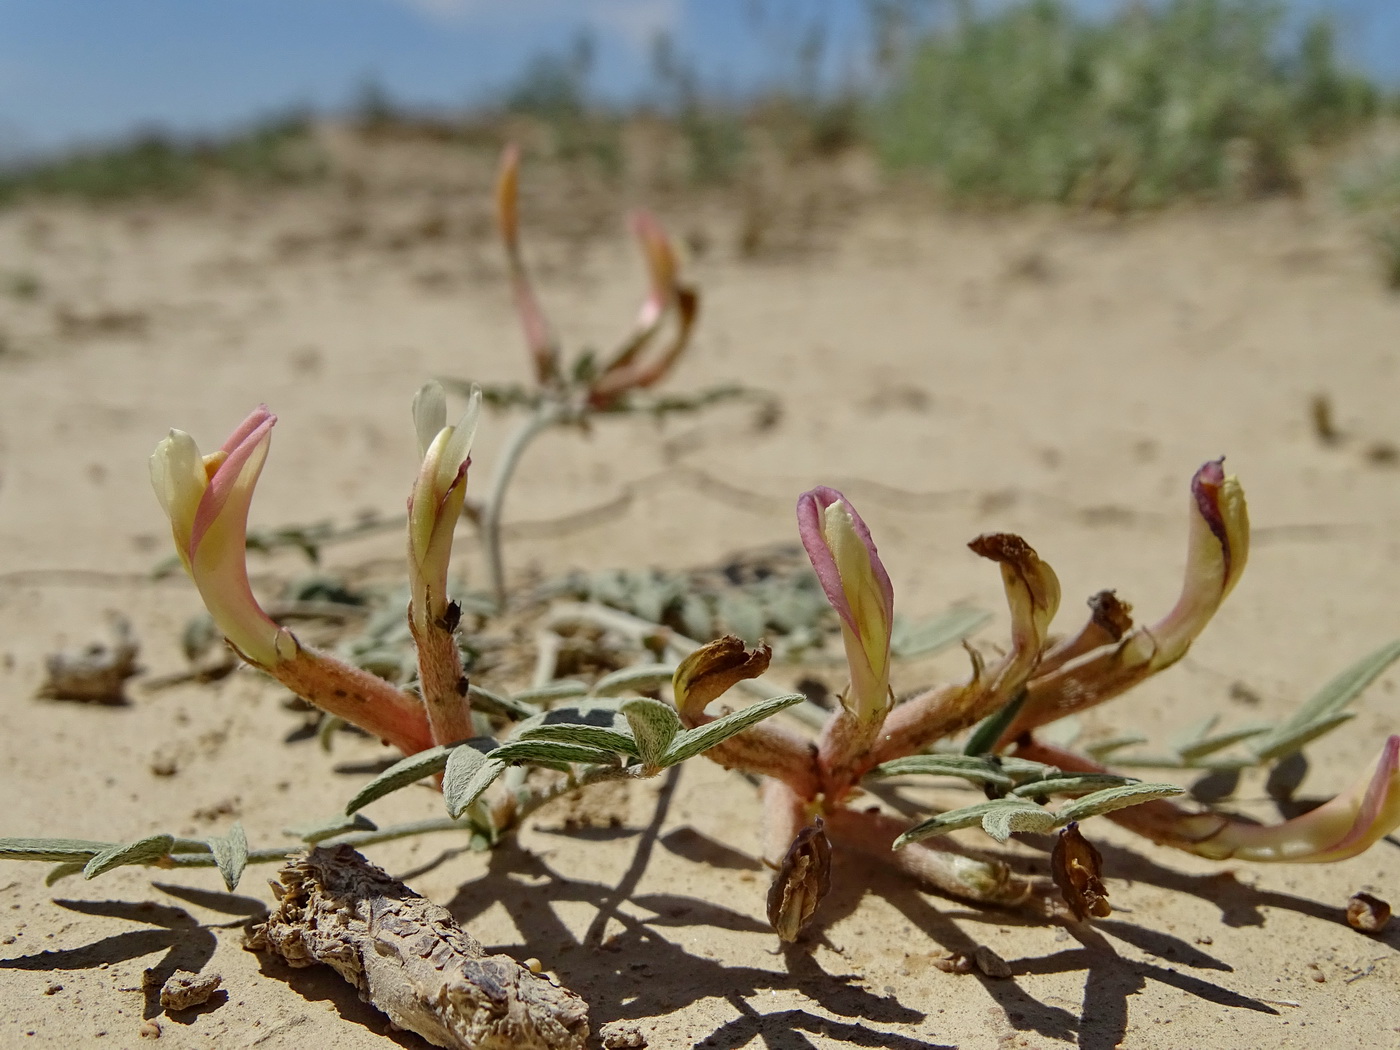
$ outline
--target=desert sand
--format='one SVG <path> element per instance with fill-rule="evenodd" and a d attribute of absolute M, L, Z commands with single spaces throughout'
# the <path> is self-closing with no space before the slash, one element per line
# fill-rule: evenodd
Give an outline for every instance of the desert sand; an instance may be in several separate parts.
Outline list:
<path fill-rule="evenodd" d="M 705 566 L 734 551 L 794 539 L 793 500 L 816 483 L 842 488 L 872 527 L 904 613 L 927 616 L 961 601 L 996 614 L 976 640 L 991 649 L 1006 632 L 998 573 L 964 546 L 985 530 L 1019 531 L 1058 572 L 1065 589 L 1061 628 L 1078 625 L 1082 597 L 1112 586 L 1147 619 L 1169 607 L 1180 579 L 1191 472 L 1221 453 L 1245 486 L 1256 532 L 1248 570 L 1217 618 L 1182 663 L 1083 720 L 1090 735 L 1129 730 L 1164 739 L 1217 712 L 1231 725 L 1282 716 L 1347 663 L 1400 634 L 1400 475 L 1394 461 L 1400 298 L 1382 288 L 1366 240 L 1322 189 L 1298 198 L 1116 218 L 1059 213 L 948 214 L 916 194 L 875 192 L 858 179 L 836 205 L 771 195 L 767 246 L 747 253 L 739 203 L 677 193 L 654 202 L 662 219 L 693 248 L 687 272 L 705 296 L 697 341 L 665 389 L 740 382 L 777 395 L 776 425 L 738 404 L 672 420 L 604 419 L 588 437 L 551 433 L 526 459 L 506 513 L 515 578 L 542 578 L 576 568 Z M 0 834 L 121 839 L 159 830 L 203 836 L 241 819 L 254 846 L 284 843 L 282 830 L 333 813 L 388 753 L 376 742 L 343 734 L 323 753 L 276 685 L 251 673 L 155 691 L 146 681 L 185 669 L 178 636 L 199 601 L 185 578 L 148 579 L 170 542 L 147 478 L 147 456 L 172 425 L 212 448 L 260 401 L 281 417 L 252 512 L 255 527 L 400 511 L 417 467 L 409 399 L 430 375 L 519 382 L 529 374 L 490 223 L 491 159 L 403 143 L 360 158 L 362 178 L 259 193 L 225 187 L 194 200 L 101 207 L 36 202 L 0 212 L 0 271 L 32 275 L 38 293 L 0 300 Z M 747 781 L 700 760 L 664 777 L 546 811 L 513 842 L 486 856 L 445 835 L 371 847 L 367 855 L 449 910 L 489 948 L 540 961 L 590 1002 L 594 1025 L 631 1020 L 654 1047 L 1287 1047 L 1400 1045 L 1400 929 L 1366 937 L 1341 921 L 1350 893 L 1400 898 L 1400 855 L 1393 839 L 1348 862 L 1318 866 L 1221 865 L 1149 845 L 1101 819 L 1085 826 L 1103 848 L 1114 916 L 1074 928 L 940 898 L 858 857 L 837 856 L 833 889 L 807 939 L 785 955 L 766 923 L 756 795 Z M 272 903 L 259 867 L 230 896 L 215 872 L 138 869 L 44 886 L 44 865 L 0 864 L 0 1046 L 136 1046 L 147 1015 L 168 1047 L 415 1047 L 328 970 L 293 971 L 242 949 L 244 922 Z M 643 196 L 526 168 L 525 228 L 543 299 L 569 347 L 609 345 L 630 323 L 644 280 L 621 218 Z M 107 638 L 109 610 L 131 621 L 146 670 L 120 708 L 37 700 L 46 655 Z M 1360 698 L 1352 722 L 1313 747 L 1304 797 L 1346 787 L 1399 724 L 1393 670 Z M 221 972 L 226 997 L 170 1018 L 152 1010 L 140 984 L 147 966 Z M 400 558 L 401 538 L 382 534 L 327 549 L 329 570 Z M 1010 979 L 942 973 L 935 958 L 986 944 L 1010 963 Z M 371 807 L 380 823 L 436 815 L 440 797 L 420 786 Z M 896 670 L 897 691 L 965 672 L 957 651 Z M 260 592 L 306 567 L 290 553 L 251 562 Z M 488 414 L 473 457 L 489 469 L 508 422 Z M 1320 393 L 1333 404 L 1340 439 L 1319 441 L 1308 405 Z M 481 550 L 464 524 L 454 565 L 480 586 Z"/>

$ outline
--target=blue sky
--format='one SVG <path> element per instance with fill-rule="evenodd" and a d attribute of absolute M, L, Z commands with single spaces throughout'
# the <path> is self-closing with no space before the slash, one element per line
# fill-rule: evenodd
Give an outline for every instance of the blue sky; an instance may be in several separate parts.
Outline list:
<path fill-rule="evenodd" d="M 828 25 L 830 71 L 859 68 L 868 52 L 863 26 L 864 0 L 0 0 L 0 157 L 110 139 L 142 126 L 184 131 L 212 131 L 295 106 L 342 108 L 371 77 L 384 85 L 395 99 L 415 105 L 451 108 L 500 95 L 534 54 L 565 49 L 581 28 L 589 28 L 597 45 L 596 89 L 616 99 L 637 95 L 648 82 L 650 42 L 658 31 L 670 33 L 712 86 L 739 91 L 770 78 L 790 75 L 802 24 L 816 18 Z M 1293 0 L 1295 9 L 1333 11 L 1345 54 L 1393 83 L 1400 80 L 1400 0 Z M 1110 9 L 1116 0 L 1079 0 L 1085 9 Z"/>

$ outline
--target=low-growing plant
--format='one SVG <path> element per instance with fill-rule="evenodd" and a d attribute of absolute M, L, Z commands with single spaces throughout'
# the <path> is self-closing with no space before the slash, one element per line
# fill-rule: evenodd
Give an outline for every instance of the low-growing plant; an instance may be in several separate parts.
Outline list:
<path fill-rule="evenodd" d="M 977 826 L 1001 843 L 1017 833 L 1057 833 L 1051 868 L 1066 905 L 1078 918 L 1108 913 L 1098 856 L 1078 824 L 1102 814 L 1156 842 L 1215 859 L 1306 862 L 1339 860 L 1362 852 L 1400 824 L 1400 735 L 1387 738 L 1376 765 L 1352 789 L 1298 818 L 1263 826 L 1210 807 L 1185 808 L 1171 800 L 1184 790 L 1111 771 L 1104 760 L 1184 770 L 1228 771 L 1283 761 L 1351 717 L 1345 706 L 1400 655 L 1400 642 L 1387 645 L 1346 670 L 1283 723 L 1216 730 L 1213 719 L 1162 753 L 1133 756 L 1130 737 L 1074 749 L 1046 728 L 1124 693 L 1180 660 L 1241 578 L 1249 552 L 1249 521 L 1242 488 L 1215 460 L 1191 478 L 1185 579 L 1175 606 L 1150 625 L 1134 624 L 1130 607 L 1109 590 L 1092 596 L 1088 621 L 1062 639 L 1050 634 L 1061 596 L 1057 575 L 1019 535 L 990 532 L 969 545 L 1000 569 L 1010 615 L 1010 641 L 994 658 L 971 648 L 968 679 L 896 695 L 894 656 L 966 635 L 974 623 L 963 615 L 923 628 L 916 643 L 895 619 L 894 588 L 865 522 L 841 492 L 819 486 L 797 500 L 797 534 L 842 638 L 849 683 L 812 736 L 772 718 L 782 711 L 813 713 L 803 693 L 775 691 L 764 679 L 771 649 L 732 637 L 692 640 L 653 620 L 590 603 L 565 603 L 542 616 L 547 629 L 587 620 L 629 637 L 644 658 L 591 682 L 556 681 L 552 669 L 534 689 L 512 691 L 471 681 L 462 660 L 463 607 L 451 594 L 452 541 L 467 504 L 468 470 L 483 394 L 472 388 L 459 422 L 448 424 L 446 390 L 434 381 L 421 388 L 411 409 L 422 461 L 411 487 L 407 523 L 407 619 L 415 650 L 417 684 L 401 685 L 306 643 L 257 602 L 247 573 L 248 515 L 277 419 L 264 407 L 254 410 L 219 449 L 205 456 L 187 433 L 171 431 L 151 457 L 151 477 L 179 558 L 222 638 L 238 657 L 327 714 L 386 742 L 404 757 L 358 790 L 335 817 L 298 830 L 298 845 L 250 849 L 241 825 L 200 841 L 158 832 L 131 842 L 21 838 L 0 839 L 0 859 L 57 861 L 50 878 L 81 872 L 89 879 L 121 865 L 217 866 L 232 889 L 248 862 L 280 860 L 304 843 L 367 843 L 446 829 L 488 849 L 551 799 L 602 781 L 649 778 L 699 755 L 760 778 L 766 857 L 777 871 L 768 899 L 769 918 L 782 940 L 793 941 L 813 919 L 828 885 L 833 847 L 879 859 L 948 895 L 999 906 L 1051 907 L 1050 886 L 1016 873 L 1003 857 L 968 848 L 948 835 Z M 520 451 L 541 428 L 626 408 L 669 371 L 688 341 L 697 303 L 658 224 L 646 216 L 637 221 L 652 287 L 629 337 L 610 359 L 564 365 L 520 258 L 516 214 L 517 154 L 509 151 L 497 186 L 501 225 L 536 382 L 517 396 L 533 413 L 505 450 L 487 501 L 474 512 L 488 540 L 498 598 L 507 597 L 495 520 Z M 880 782 L 908 780 L 972 784 L 985 798 L 910 822 L 867 805 Z M 445 817 L 379 829 L 360 812 L 386 794 L 430 777 L 444 794 Z M 711 711 L 710 706 L 741 684 L 762 698 L 735 711 Z M 664 321 L 675 316 L 673 341 L 648 356 Z M 482 615 L 507 611 L 504 600 Z"/>

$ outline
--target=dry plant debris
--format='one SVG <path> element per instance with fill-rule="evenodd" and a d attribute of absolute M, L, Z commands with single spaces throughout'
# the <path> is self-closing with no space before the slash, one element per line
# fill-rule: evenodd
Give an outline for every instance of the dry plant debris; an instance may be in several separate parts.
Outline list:
<path fill-rule="evenodd" d="M 46 657 L 46 678 L 37 692 L 41 698 L 121 706 L 127 702 L 124 689 L 125 681 L 141 671 L 137 663 L 139 647 L 132 634 L 129 623 L 122 616 L 112 616 L 111 621 L 114 638 L 112 645 L 96 642 L 75 653 L 53 653 Z"/>
<path fill-rule="evenodd" d="M 1388 902 L 1365 892 L 1358 892 L 1349 899 L 1346 910 L 1346 918 L 1348 925 L 1357 930 L 1367 933 L 1378 933 L 1383 931 L 1390 921 L 1392 910 Z"/>
<path fill-rule="evenodd" d="M 279 905 L 269 919 L 254 929 L 247 946 L 272 952 L 297 968 L 324 962 L 357 988 L 361 999 L 385 1013 L 396 1026 L 414 1032 L 436 1046 L 465 1050 L 584 1050 L 589 1032 L 587 1005 L 579 996 L 504 955 L 487 955 L 479 943 L 456 924 L 447 910 L 423 898 L 345 845 L 333 849 L 315 848 L 290 860 L 280 871 L 280 882 L 271 884 Z"/>

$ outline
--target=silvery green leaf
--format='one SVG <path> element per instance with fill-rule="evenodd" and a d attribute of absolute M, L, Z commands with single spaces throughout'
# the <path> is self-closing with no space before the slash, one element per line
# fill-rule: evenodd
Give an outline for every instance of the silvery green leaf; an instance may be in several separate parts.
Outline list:
<path fill-rule="evenodd" d="M 491 757 L 502 763 L 531 762 L 558 767 L 576 763 L 589 764 L 615 764 L 617 756 L 610 751 L 581 745 L 545 740 L 525 739 L 503 744 L 491 753 Z"/>
<path fill-rule="evenodd" d="M 929 837 L 940 836 L 959 829 L 981 825 L 985 815 L 997 806 L 1006 804 L 1006 800 L 990 800 L 946 812 L 926 820 L 908 829 L 895 840 L 891 848 L 897 849 L 903 846 Z"/>
<path fill-rule="evenodd" d="M 1219 721 L 1220 715 L 1213 714 L 1191 726 L 1169 741 L 1169 746 L 1175 751 L 1184 755 L 1185 750 L 1205 739 Z"/>
<path fill-rule="evenodd" d="M 592 695 L 600 697 L 610 697 L 618 695 L 629 690 L 640 691 L 648 690 L 670 683 L 675 671 L 675 664 L 652 663 L 635 665 L 606 675 L 598 680 L 593 687 Z"/>
<path fill-rule="evenodd" d="M 1400 641 L 1394 641 L 1367 655 L 1337 675 L 1301 706 L 1295 714 L 1271 732 L 1254 741 L 1251 748 L 1259 760 L 1278 758 L 1296 751 L 1309 742 L 1341 724 L 1346 719 L 1340 716 L 1343 708 L 1400 657 Z"/>
<path fill-rule="evenodd" d="M 904 757 L 886 762 L 874 768 L 868 775 L 880 778 L 905 775 L 927 775 L 957 777 L 978 784 L 993 784 L 1003 788 L 1010 788 L 1015 780 L 994 760 L 974 755 L 954 755 L 926 754 Z"/>
<path fill-rule="evenodd" d="M 1263 761 L 1284 757 L 1300 750 L 1308 744 L 1355 717 L 1356 712 L 1340 711 L 1329 715 L 1323 715 L 1313 721 L 1292 728 L 1287 732 L 1274 731 L 1267 737 L 1268 743 L 1257 740 L 1253 747 L 1257 761 Z"/>
<path fill-rule="evenodd" d="M 1006 799 L 985 813 L 982 820 L 983 829 L 993 838 L 1004 844 L 1014 832 L 1025 832 L 1043 834 L 1053 830 L 1059 824 L 1054 813 L 1035 804 L 1018 800 Z"/>
<path fill-rule="evenodd" d="M 469 687 L 469 696 L 474 706 L 493 714 L 516 720 L 528 718 L 538 713 L 538 709 L 508 694 L 492 692 L 471 683 Z"/>
<path fill-rule="evenodd" d="M 553 702 L 587 695 L 589 691 L 585 683 L 573 680 L 563 680 L 538 688 L 522 690 L 513 695 L 517 703 L 547 707 Z"/>
<path fill-rule="evenodd" d="M 891 638 L 891 651 L 897 657 L 910 658 L 934 653 L 953 645 L 977 631 L 991 619 L 990 614 L 974 608 L 955 607 L 927 619 L 911 622 L 896 616 Z"/>
<path fill-rule="evenodd" d="M 511 735 L 514 741 L 536 740 L 557 742 L 624 754 L 635 757 L 639 754 L 637 743 L 630 734 L 586 723 L 546 722 Z"/>
<path fill-rule="evenodd" d="M 1109 774 L 1068 774 L 1028 782 L 1013 789 L 1012 794 L 1020 798 L 1034 799 L 1055 796 L 1077 796 L 1107 788 L 1140 783 L 1140 779 Z"/>
<path fill-rule="evenodd" d="M 331 753 L 334 734 L 347 724 L 345 720 L 334 715 L 326 714 L 321 719 L 317 727 L 317 740 L 322 752 Z"/>
<path fill-rule="evenodd" d="M 622 700 L 608 698 L 604 699 L 588 699 L 535 714 L 512 728 L 508 739 L 527 739 L 532 737 L 537 729 L 546 726 L 585 726 L 609 731 L 628 741 L 629 746 L 633 746 L 630 739 L 630 728 L 621 710 Z"/>
<path fill-rule="evenodd" d="M 1258 761 L 1252 757 L 1238 758 L 1213 758 L 1208 755 L 1204 758 L 1187 760 L 1176 754 L 1166 755 L 1134 754 L 1113 760 L 1116 765 L 1134 768 L 1155 769 L 1203 770 L 1215 772 L 1225 772 L 1244 769 L 1256 765 Z"/>
<path fill-rule="evenodd" d="M 720 596 L 717 605 L 717 614 L 731 633 L 741 638 L 746 644 L 753 645 L 761 641 L 765 632 L 766 617 L 760 603 L 745 595 L 726 592 Z"/>
<path fill-rule="evenodd" d="M 664 758 L 663 765 L 668 767 L 693 757 L 783 709 L 803 702 L 806 698 L 802 693 L 786 694 L 760 701 L 746 708 L 721 717 L 702 726 L 682 731 L 673 741 Z"/>
<path fill-rule="evenodd" d="M 965 753 L 971 755 L 983 755 L 992 752 L 1005 730 L 1009 727 L 1024 704 L 1029 694 L 1027 688 L 1022 686 L 1010 700 L 999 709 L 975 726 L 964 749 Z"/>
<path fill-rule="evenodd" d="M 297 828 L 286 829 L 286 833 L 294 836 L 312 846 L 326 839 L 352 832 L 377 830 L 377 825 L 359 812 L 349 815 L 340 813 L 319 822 Z"/>
<path fill-rule="evenodd" d="M 227 888 L 231 892 L 236 888 L 248 861 L 248 846 L 245 832 L 240 822 L 235 822 L 225 837 L 213 836 L 206 840 L 209 850 L 213 857 Z"/>
<path fill-rule="evenodd" d="M 677 711 L 669 705 L 649 698 L 635 698 L 622 704 L 622 711 L 629 724 L 639 757 L 647 767 L 660 767 L 667 751 L 675 737 L 683 728 Z"/>
<path fill-rule="evenodd" d="M 473 747 L 464 746 L 453 749 L 449 756 L 443 778 L 443 793 L 448 815 L 456 820 L 482 794 L 506 767 L 505 763 Z"/>
<path fill-rule="evenodd" d="M 1084 748 L 1085 752 L 1094 758 L 1101 761 L 1111 754 L 1127 747 L 1133 746 L 1147 742 L 1147 738 L 1143 736 L 1134 734 L 1125 734 L 1096 743 L 1089 744 Z"/>
<path fill-rule="evenodd" d="M 74 861 L 57 864 L 46 874 L 44 882 L 46 887 L 51 887 L 62 879 L 82 872 L 85 865 L 83 862 Z"/>
<path fill-rule="evenodd" d="M 1057 815 L 1061 824 L 1103 814 L 1134 805 L 1181 795 L 1185 790 L 1175 785 L 1160 783 L 1136 783 L 1094 792 L 1066 803 L 1060 807 Z"/>
<path fill-rule="evenodd" d="M 90 879 L 122 865 L 143 864 L 168 855 L 176 841 L 170 834 L 157 834 L 144 837 L 129 843 L 114 844 L 91 857 L 83 868 L 84 879 Z"/>
<path fill-rule="evenodd" d="M 696 639 L 704 639 L 712 637 L 715 633 L 714 624 L 714 615 L 704 598 L 693 592 L 688 592 L 681 597 L 678 616 L 681 626 L 688 637 Z"/>
<path fill-rule="evenodd" d="M 1011 756 L 999 756 L 997 760 L 1002 770 L 1011 776 L 1018 782 L 1045 778 L 1051 776 L 1059 775 L 1060 771 L 1058 767 L 1022 758 Z"/>
<path fill-rule="evenodd" d="M 437 746 L 407 757 L 395 763 L 360 789 L 346 805 L 345 811 L 348 816 L 381 797 L 442 771 L 446 764 L 449 748 L 444 746 Z"/>
<path fill-rule="evenodd" d="M 80 862 L 84 865 L 92 857 L 108 849 L 113 843 L 88 840 L 56 838 L 49 839 L 35 838 L 2 838 L 0 842 L 0 860 L 25 860 L 58 862 Z"/>
<path fill-rule="evenodd" d="M 665 610 L 673 595 L 672 589 L 667 586 L 665 581 L 651 573 L 631 580 L 631 609 L 639 617 L 657 624 L 662 621 Z"/>
<path fill-rule="evenodd" d="M 1186 762 L 1193 762 L 1225 749 L 1235 744 L 1269 731 L 1269 726 L 1253 725 L 1230 730 L 1212 737 L 1204 737 L 1188 745 L 1178 748 L 1178 752 Z"/>

